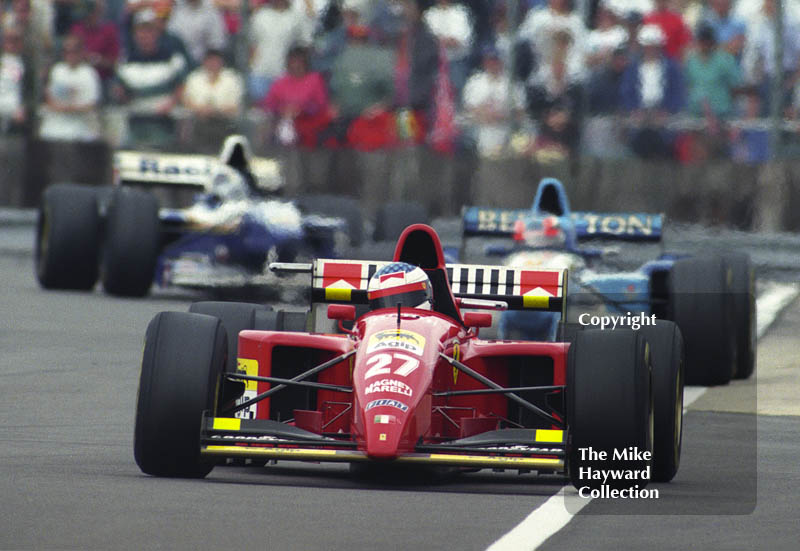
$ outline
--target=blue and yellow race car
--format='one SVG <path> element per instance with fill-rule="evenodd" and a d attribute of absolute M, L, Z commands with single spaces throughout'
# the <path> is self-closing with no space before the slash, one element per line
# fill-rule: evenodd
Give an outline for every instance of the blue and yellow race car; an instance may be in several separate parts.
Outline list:
<path fill-rule="evenodd" d="M 755 273 L 747 255 L 731 252 L 694 256 L 664 252 L 634 269 L 622 269 L 613 260 L 619 251 L 587 246 L 586 242 L 594 240 L 622 240 L 630 242 L 661 242 L 664 219 L 662 214 L 576 212 L 571 210 L 564 186 L 557 179 L 545 178 L 540 182 L 531 209 L 468 207 L 463 210 L 463 240 L 473 236 L 504 237 L 503 243 L 488 245 L 485 254 L 505 256 L 505 266 L 517 268 L 569 270 L 569 291 L 573 307 L 568 314 L 569 324 L 559 326 L 557 318 L 545 312 L 503 312 L 499 326 L 499 336 L 504 339 L 555 340 L 558 332 L 567 333 L 586 327 L 614 328 L 621 326 L 636 328 L 660 318 L 677 322 L 685 341 L 686 383 L 691 384 L 726 384 L 732 378 L 747 378 L 752 374 L 755 364 Z"/>

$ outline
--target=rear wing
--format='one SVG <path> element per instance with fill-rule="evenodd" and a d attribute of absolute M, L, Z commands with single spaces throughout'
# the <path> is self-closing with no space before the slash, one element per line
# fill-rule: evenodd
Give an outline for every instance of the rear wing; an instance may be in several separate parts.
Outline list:
<path fill-rule="evenodd" d="M 208 191 L 211 183 L 211 177 L 219 164 L 218 158 L 210 155 L 181 154 L 135 151 L 116 151 L 113 159 L 115 175 L 118 183 L 123 185 L 182 186 L 196 187 Z M 263 157 L 256 157 L 250 160 L 251 170 L 256 178 L 258 186 L 267 191 L 274 191 L 280 188 L 283 183 L 280 164 L 277 160 Z"/>
<path fill-rule="evenodd" d="M 614 213 L 572 212 L 570 216 L 576 231 L 576 237 L 583 240 L 596 238 L 629 240 L 630 241 L 658 241 L 662 239 L 663 214 L 633 213 Z M 463 213 L 463 236 L 491 236 L 500 237 L 513 235 L 516 221 L 528 219 L 531 215 L 531 211 L 527 209 L 513 209 L 474 207 L 467 207 Z"/>
<path fill-rule="evenodd" d="M 567 291 L 567 270 L 528 270 L 504 267 L 464 264 L 447 264 L 446 272 L 454 297 L 505 302 L 510 310 L 536 310 L 563 313 Z M 311 303 L 335 303 L 368 304 L 367 288 L 370 278 L 382 267 L 392 262 L 382 262 L 347 260 L 316 259 L 313 263 L 305 264 L 274 263 L 269 266 L 271 270 L 281 272 L 310 273 L 312 278 Z"/>

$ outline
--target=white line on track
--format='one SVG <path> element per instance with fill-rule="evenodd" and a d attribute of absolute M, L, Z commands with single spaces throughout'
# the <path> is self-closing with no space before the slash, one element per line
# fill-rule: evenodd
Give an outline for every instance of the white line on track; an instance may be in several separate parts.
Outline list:
<path fill-rule="evenodd" d="M 580 498 L 575 489 L 570 486 L 564 486 L 530 514 L 518 525 L 491 545 L 486 551 L 533 551 L 553 535 L 566 526 L 581 509 L 591 502 L 592 498 Z M 785 308 L 800 294 L 800 285 L 776 284 L 769 285 L 757 299 L 757 337 L 760 339 L 781 312 Z M 685 388 L 684 401 L 684 410 L 706 392 L 706 387 L 689 386 Z"/>
<path fill-rule="evenodd" d="M 771 325 L 774 323 L 781 311 L 789 305 L 800 293 L 800 286 L 793 284 L 771 284 L 757 300 L 757 338 L 760 339 Z"/>

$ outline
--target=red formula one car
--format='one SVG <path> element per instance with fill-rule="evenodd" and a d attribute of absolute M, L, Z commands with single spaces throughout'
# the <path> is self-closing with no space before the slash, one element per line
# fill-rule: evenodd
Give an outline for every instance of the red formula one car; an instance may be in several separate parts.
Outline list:
<path fill-rule="evenodd" d="M 311 303 L 328 303 L 328 317 L 339 321 L 340 332 L 308 332 L 286 314 L 263 306 L 238 303 L 196 303 L 189 312 L 161 312 L 147 328 L 136 415 L 135 458 L 142 471 L 157 476 L 202 477 L 226 459 L 325 461 L 391 465 L 411 464 L 473 469 L 488 468 L 568 474 L 576 486 L 608 484 L 643 487 L 649 479 L 668 482 L 677 473 L 680 455 L 683 385 L 682 340 L 675 324 L 663 321 L 645 331 L 580 331 L 572 343 L 481 340 L 477 332 L 492 323 L 491 313 L 465 309 L 529 309 L 564 312 L 567 272 L 470 265 L 446 265 L 438 235 L 427 225 L 413 225 L 401 233 L 392 263 L 320 259 L 310 264 L 275 265 L 274 269 L 311 273 Z M 640 473 L 637 480 L 597 481 L 594 472 L 600 469 Z M 356 319 L 354 304 L 368 304 L 370 309 Z"/>

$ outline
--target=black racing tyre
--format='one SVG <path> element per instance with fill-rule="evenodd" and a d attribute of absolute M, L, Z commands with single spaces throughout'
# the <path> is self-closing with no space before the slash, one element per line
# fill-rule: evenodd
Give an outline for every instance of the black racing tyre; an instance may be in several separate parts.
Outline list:
<path fill-rule="evenodd" d="M 56 184 L 45 189 L 38 213 L 37 230 L 35 246 L 35 265 L 37 278 L 41 286 L 48 289 L 63 289 L 92 290 L 98 277 L 101 219 L 99 214 L 96 189 L 89 186 L 70 184 Z"/>
<path fill-rule="evenodd" d="M 298 198 L 296 202 L 301 211 L 308 213 L 315 213 L 323 215 L 342 218 L 345 222 L 347 232 L 351 246 L 356 247 L 360 246 L 364 239 L 364 220 L 358 199 L 336 195 L 323 195 L 309 195 Z"/>
<path fill-rule="evenodd" d="M 586 327 L 579 323 L 569 322 L 559 322 L 558 325 L 556 337 L 556 342 L 562 342 L 573 343 L 578 332 L 584 330 Z"/>
<path fill-rule="evenodd" d="M 178 312 L 161 312 L 155 316 L 148 326 L 145 339 L 137 404 L 134 440 L 134 455 L 137 464 L 144 473 L 157 476 L 172 477 L 201 478 L 208 475 L 215 463 L 201 457 L 199 436 L 203 411 L 214 414 L 220 376 L 224 368 L 227 351 L 226 332 L 219 319 L 201 314 Z"/>
<path fill-rule="evenodd" d="M 595 490 L 605 483 L 592 477 L 592 473 L 598 470 L 636 471 L 641 478 L 608 480 L 606 484 L 614 488 L 644 487 L 649 479 L 645 470 L 651 463 L 640 455 L 614 459 L 614 453 L 636 452 L 640 454 L 652 452 L 653 414 L 649 349 L 646 339 L 638 331 L 604 331 L 595 329 L 577 332 L 568 353 L 566 397 L 569 438 L 567 449 L 568 472 L 575 488 L 588 487 Z M 588 455 L 590 450 L 605 453 L 605 460 Z"/>
<path fill-rule="evenodd" d="M 279 310 L 278 313 L 278 330 L 293 332 L 303 332 L 308 331 L 309 311 L 293 311 Z"/>
<path fill-rule="evenodd" d="M 263 314 L 264 323 L 269 323 L 270 330 L 296 332 L 305 332 L 309 330 L 310 316 L 310 310 L 296 311 L 289 311 L 280 309 L 271 311 Z"/>
<path fill-rule="evenodd" d="M 150 290 L 161 245 L 161 235 L 157 200 L 151 193 L 131 188 L 123 187 L 115 190 L 111 200 L 107 216 L 105 240 L 102 265 L 102 282 L 105 290 L 111 295 L 137 297 L 146 295 Z"/>
<path fill-rule="evenodd" d="M 733 375 L 736 358 L 736 351 L 731 295 L 727 292 L 729 279 L 727 267 L 721 257 L 712 257 L 681 259 L 675 262 L 669 275 L 669 318 L 679 326 L 684 340 L 685 352 L 685 383 L 691 385 L 718 385 L 727 384 Z"/>
<path fill-rule="evenodd" d="M 225 328 L 227 336 L 227 351 L 226 372 L 232 372 L 237 371 L 238 335 L 242 330 L 277 330 L 271 306 L 257 304 L 234 302 L 205 301 L 192 303 L 188 312 L 208 315 L 218 318 Z"/>
<path fill-rule="evenodd" d="M 418 223 L 430 224 L 430 218 L 427 209 L 420 203 L 405 201 L 396 201 L 382 204 L 377 210 L 373 238 L 376 241 L 396 241 L 402 232 L 407 226 Z"/>
<path fill-rule="evenodd" d="M 649 341 L 652 370 L 652 377 L 651 381 L 653 397 L 654 419 L 652 480 L 659 482 L 670 482 L 679 469 L 682 441 L 683 393 L 684 389 L 683 378 L 683 340 L 679 328 L 672 322 L 658 319 L 655 326 L 643 326 L 639 331 Z"/>
<path fill-rule="evenodd" d="M 755 291 L 755 271 L 747 254 L 732 252 L 723 255 L 723 260 L 730 273 L 731 278 L 729 290 L 733 307 L 733 320 L 737 350 L 735 371 L 733 375 L 734 379 L 748 379 L 755 370 L 756 358 L 756 314 Z"/>

